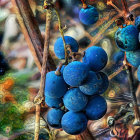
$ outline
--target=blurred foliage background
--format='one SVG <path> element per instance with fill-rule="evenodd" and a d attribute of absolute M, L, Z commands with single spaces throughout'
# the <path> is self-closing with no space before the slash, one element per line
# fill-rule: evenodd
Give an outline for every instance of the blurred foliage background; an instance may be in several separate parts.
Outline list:
<path fill-rule="evenodd" d="M 0 50 L 3 54 L 5 59 L 9 65 L 9 69 L 5 73 L 0 75 L 0 140 L 8 140 L 8 138 L 19 140 L 33 140 L 34 122 L 35 114 L 34 116 L 35 107 L 33 103 L 33 100 L 36 95 L 38 91 L 40 80 L 40 74 L 34 62 L 34 61 L 24 37 L 21 31 L 19 24 L 13 11 L 14 7 L 12 5 L 10 0 L 0 0 Z M 86 26 L 80 23 L 78 15 L 79 11 L 81 8 L 82 4 L 80 0 L 57 0 L 56 5 L 59 9 L 63 26 L 67 25 L 66 26 L 65 34 L 74 37 L 78 42 L 80 47 L 80 51 L 84 51 L 87 47 L 95 45 L 103 48 L 107 52 L 109 60 L 104 72 L 109 75 L 115 72 L 122 64 L 123 56 L 124 54 L 117 47 L 114 40 L 114 34 L 118 28 L 115 23 L 112 19 L 119 13 L 112 7 L 107 5 L 105 0 L 87 0 L 87 3 L 92 5 L 96 7 L 99 13 L 100 20 L 95 24 L 90 26 Z M 111 137 L 109 132 L 104 133 L 107 127 L 107 117 L 116 113 L 121 105 L 126 103 L 132 100 L 130 94 L 126 72 L 123 71 L 110 81 L 110 85 L 108 89 L 103 96 L 107 99 L 108 105 L 108 109 L 107 113 L 101 120 L 97 121 L 89 122 L 89 129 L 96 138 L 100 140 L 113 140 L 118 138 Z M 43 0 L 29 0 L 30 4 L 35 16 L 41 31 L 42 36 L 44 36 L 45 28 L 45 11 L 42 7 L 43 3 Z M 54 60 L 56 65 L 58 65 L 59 61 L 56 57 L 53 51 L 53 46 L 55 41 L 60 35 L 58 28 L 58 24 L 56 16 L 54 14 L 51 29 L 50 52 Z M 54 131 L 55 139 L 63 140 L 64 139 L 75 139 L 75 136 L 70 136 L 62 131 Z M 41 129 L 40 140 L 44 140 L 49 139 L 48 133 L 43 129 Z M 139 0 L 127 0 L 129 7 L 135 4 L 139 3 Z M 140 6 L 132 11 L 135 17 L 140 15 Z M 131 136 L 133 135 L 136 129 L 130 125 L 128 134 Z M 121 0 L 117 1 L 113 0 L 113 3 L 122 10 Z M 137 89 L 138 86 L 137 78 L 136 71 L 134 68 L 133 72 L 135 79 L 135 83 Z M 48 109 L 43 109 L 42 113 L 45 119 L 45 117 L 47 110 Z M 41 127 L 45 126 L 46 122 L 42 119 L 41 123 Z M 138 102 L 140 105 L 140 93 L 137 94 Z M 122 55 L 120 56 L 120 52 Z"/>

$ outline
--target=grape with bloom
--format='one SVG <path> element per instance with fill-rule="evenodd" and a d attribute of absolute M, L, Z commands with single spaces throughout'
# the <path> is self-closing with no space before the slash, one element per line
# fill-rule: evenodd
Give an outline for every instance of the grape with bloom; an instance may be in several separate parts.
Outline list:
<path fill-rule="evenodd" d="M 96 8 L 90 5 L 88 5 L 87 8 L 82 8 L 79 13 L 79 18 L 82 23 L 86 25 L 91 25 L 95 23 L 96 23 L 99 18 L 99 16 L 98 12 Z"/>

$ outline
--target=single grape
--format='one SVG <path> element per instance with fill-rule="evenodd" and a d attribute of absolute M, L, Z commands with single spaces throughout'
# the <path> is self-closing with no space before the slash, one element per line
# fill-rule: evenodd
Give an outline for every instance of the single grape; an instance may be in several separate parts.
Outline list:
<path fill-rule="evenodd" d="M 60 108 L 62 104 L 63 103 L 62 98 L 53 98 L 49 96 L 46 95 L 45 97 L 45 101 L 48 106 L 52 108 Z"/>
<path fill-rule="evenodd" d="M 63 75 L 64 79 L 67 84 L 74 87 L 79 86 L 80 86 L 87 77 L 88 73 L 88 69 L 89 70 L 87 65 L 78 61 L 75 61 L 70 63 L 64 68 Z"/>
<path fill-rule="evenodd" d="M 80 112 L 74 112 L 70 111 L 66 113 L 65 113 L 62 118 L 61 122 L 62 128 L 65 132 L 72 135 L 76 135 L 82 133 L 87 127 L 87 118 L 84 113 Z"/>
<path fill-rule="evenodd" d="M 140 49 L 135 51 L 126 52 L 126 56 L 127 60 L 132 66 L 137 67 L 140 65 Z"/>
<path fill-rule="evenodd" d="M 79 18 L 82 23 L 86 25 L 90 25 L 96 23 L 99 18 L 99 16 L 98 12 L 96 8 L 90 5 L 88 5 L 87 8 L 84 9 L 84 8 L 81 9 L 79 13 Z"/>
<path fill-rule="evenodd" d="M 65 53 L 63 41 L 62 37 L 59 37 L 56 41 L 54 47 L 54 51 L 56 56 L 60 59 L 64 59 L 65 57 Z M 73 38 L 69 36 L 65 36 L 64 38 L 66 43 L 66 45 L 70 45 L 71 46 L 71 50 L 74 52 L 78 52 L 79 46 L 76 40 Z"/>
<path fill-rule="evenodd" d="M 117 45 L 121 50 L 126 51 L 133 51 L 137 49 L 138 49 L 139 43 L 138 37 L 139 33 L 137 29 L 134 25 L 129 25 L 124 28 L 120 28 L 116 31 L 115 36 L 115 40 Z"/>
<path fill-rule="evenodd" d="M 137 75 L 139 82 L 140 80 L 140 64 L 137 71 Z"/>
<path fill-rule="evenodd" d="M 140 16 L 137 16 L 135 20 L 135 25 L 140 32 Z"/>
<path fill-rule="evenodd" d="M 67 91 L 68 90 L 68 86 L 65 82 L 62 75 L 58 76 L 55 74 L 55 71 L 50 71 L 52 72 L 48 72 L 46 75 L 45 90 L 45 95 L 48 96 L 55 98 L 59 98 L 63 96 Z"/>
<path fill-rule="evenodd" d="M 83 63 L 85 63 L 89 66 L 91 70 L 96 72 L 102 70 L 104 68 L 107 63 L 108 58 L 106 53 L 101 47 L 93 46 L 91 47 L 89 47 L 85 52 L 85 54 L 83 58 Z"/>
<path fill-rule="evenodd" d="M 97 120 L 103 117 L 105 114 L 107 110 L 107 105 L 106 101 L 102 96 L 96 95 L 92 97 L 89 101 L 86 107 L 85 112 L 86 110 L 86 115 L 89 120 Z"/>
<path fill-rule="evenodd" d="M 100 77 L 100 82 L 101 80 L 98 92 L 98 94 L 101 94 L 105 92 L 109 86 L 109 82 L 108 77 L 105 73 L 101 72 L 99 72 L 99 75 L 101 75 L 97 77 Z"/>
<path fill-rule="evenodd" d="M 92 71 L 89 71 L 89 72 L 88 76 L 86 80 L 79 88 L 84 94 L 88 95 L 92 95 L 97 94 L 98 91 L 100 87 L 101 79 L 100 75 L 99 74 Z"/>
<path fill-rule="evenodd" d="M 64 116 L 64 111 L 63 111 L 59 109 L 52 109 L 48 111 L 47 117 L 47 121 L 50 126 L 54 128 L 61 128 L 61 121 L 63 114 Z"/>
<path fill-rule="evenodd" d="M 76 112 L 80 111 L 84 109 L 88 101 L 88 97 L 87 99 L 86 95 L 83 94 L 79 89 L 80 88 L 71 88 L 73 89 L 69 89 L 66 94 L 65 94 L 63 99 L 64 105 L 67 109 L 71 111 Z"/>

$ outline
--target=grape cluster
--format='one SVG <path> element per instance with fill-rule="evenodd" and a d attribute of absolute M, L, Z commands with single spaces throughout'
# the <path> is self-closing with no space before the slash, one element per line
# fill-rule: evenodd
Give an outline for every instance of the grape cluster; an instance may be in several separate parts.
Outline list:
<path fill-rule="evenodd" d="M 9 68 L 7 61 L 6 61 L 2 52 L 0 52 L 0 75 L 4 75 L 5 73 Z"/>
<path fill-rule="evenodd" d="M 109 83 L 107 75 L 103 72 L 100 71 L 106 66 L 108 58 L 106 52 L 100 47 L 96 46 L 92 46 L 85 51 L 83 57 L 82 62 L 76 60 L 72 60 L 69 64 L 65 65 L 59 65 L 56 71 L 52 71 L 46 74 L 45 93 L 45 101 L 48 106 L 52 108 L 47 115 L 47 121 L 50 126 L 54 128 L 62 128 L 66 132 L 70 134 L 75 135 L 82 133 L 86 129 L 88 120 L 97 120 L 103 117 L 107 110 L 107 104 L 105 99 L 101 95 L 108 89 Z M 65 54 L 64 47 L 62 38 L 58 38 L 54 46 L 54 51 L 56 55 L 59 59 L 65 59 Z M 79 47 L 76 40 L 69 36 L 64 36 L 66 44 L 71 47 L 72 52 L 77 52 Z"/>
<path fill-rule="evenodd" d="M 128 62 L 133 66 L 137 68 L 140 66 L 140 16 L 137 16 L 135 20 L 135 25 L 129 25 L 123 28 L 119 28 L 115 34 L 115 40 L 117 45 L 122 51 L 126 51 L 126 57 Z M 139 82 L 140 80 L 139 68 L 137 73 L 138 77 Z"/>

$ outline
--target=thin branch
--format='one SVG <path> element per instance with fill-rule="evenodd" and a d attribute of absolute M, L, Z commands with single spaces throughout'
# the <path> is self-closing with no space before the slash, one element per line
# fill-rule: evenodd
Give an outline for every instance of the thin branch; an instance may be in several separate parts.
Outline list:
<path fill-rule="evenodd" d="M 55 6 L 54 9 L 56 13 L 58 19 L 59 29 L 60 33 L 62 37 L 64 46 L 65 56 L 65 62 L 67 65 L 68 61 L 68 55 L 67 51 L 66 44 L 64 36 L 64 29 L 63 29 L 60 17 L 60 16 L 58 11 Z"/>
<path fill-rule="evenodd" d="M 43 57 L 43 39 L 40 32 L 37 22 L 34 16 L 30 6 L 28 0 L 11 0 L 12 2 L 13 8 L 16 15 L 22 31 L 24 35 L 25 39 L 27 42 L 29 48 L 34 58 L 34 60 L 37 66 L 41 73 L 41 69 Z M 53 60 L 49 54 L 49 61 L 47 62 L 48 68 L 47 66 L 47 71 L 54 70 L 56 69 L 55 64 Z"/>
<path fill-rule="evenodd" d="M 110 80 L 114 78 L 116 76 L 122 71 L 124 70 L 124 65 L 122 65 L 117 71 L 112 74 L 108 76 L 109 81 Z"/>
<path fill-rule="evenodd" d="M 52 16 L 52 13 L 50 9 L 47 10 L 46 19 L 46 24 L 45 39 L 44 47 L 43 60 L 41 75 L 41 77 L 40 88 L 37 96 L 36 97 L 34 102 L 36 103 L 36 114 L 35 129 L 35 136 L 34 140 L 38 140 L 39 138 L 40 121 L 40 112 L 41 104 L 44 99 L 44 92 L 45 84 L 46 74 L 47 64 L 49 52 L 49 48 L 50 32 L 50 28 Z"/>
<path fill-rule="evenodd" d="M 128 78 L 130 86 L 130 90 L 133 101 L 134 108 L 135 118 L 134 124 L 136 125 L 139 124 L 140 126 L 140 114 L 137 102 L 136 93 L 135 88 L 133 75 L 132 71 L 132 67 L 128 66 L 126 66 L 126 71 L 128 75 Z"/>

